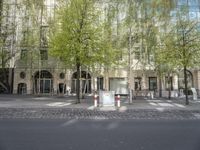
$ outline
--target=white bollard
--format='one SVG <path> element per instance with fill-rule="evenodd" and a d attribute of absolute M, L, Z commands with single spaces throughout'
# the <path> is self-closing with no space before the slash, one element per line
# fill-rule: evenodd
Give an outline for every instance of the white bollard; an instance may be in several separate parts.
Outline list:
<path fill-rule="evenodd" d="M 94 107 L 97 107 L 97 95 L 95 93 L 94 98 Z"/>
<path fill-rule="evenodd" d="M 117 98 L 117 107 L 120 107 L 120 95 L 118 95 Z"/>

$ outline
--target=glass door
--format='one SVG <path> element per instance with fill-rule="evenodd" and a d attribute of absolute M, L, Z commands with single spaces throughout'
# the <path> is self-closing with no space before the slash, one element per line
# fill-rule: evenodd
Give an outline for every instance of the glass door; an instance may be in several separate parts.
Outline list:
<path fill-rule="evenodd" d="M 37 86 L 38 84 L 37 88 L 38 87 L 36 91 L 37 91 L 38 93 L 47 94 L 51 93 L 52 89 L 52 80 L 50 79 L 38 79 L 37 82 Z M 40 91 L 37 90 L 40 89 Z"/>

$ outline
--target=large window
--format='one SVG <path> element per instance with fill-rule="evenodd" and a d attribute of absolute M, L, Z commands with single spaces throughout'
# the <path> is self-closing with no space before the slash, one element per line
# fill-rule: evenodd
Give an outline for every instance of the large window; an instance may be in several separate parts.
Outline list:
<path fill-rule="evenodd" d="M 21 59 L 23 60 L 27 60 L 27 58 L 28 54 L 27 49 L 21 49 Z"/>
<path fill-rule="evenodd" d="M 157 88 L 157 78 L 155 77 L 149 77 L 149 90 L 156 90 Z"/>
<path fill-rule="evenodd" d="M 40 50 L 41 61 L 42 60 L 48 60 L 48 51 L 45 49 L 44 49 Z"/>
<path fill-rule="evenodd" d="M 198 0 L 188 0 L 188 5 L 194 5 L 192 6 L 198 5 Z"/>
<path fill-rule="evenodd" d="M 128 85 L 126 80 L 124 79 L 126 78 L 110 78 L 109 81 L 110 91 L 115 91 L 115 94 L 128 94 Z"/>
<path fill-rule="evenodd" d="M 169 90 L 173 90 L 173 78 L 171 77 L 166 76 L 165 79 L 165 89 L 167 90 L 171 89 Z"/>
<path fill-rule="evenodd" d="M 103 77 L 97 77 L 97 90 L 103 90 Z"/>
<path fill-rule="evenodd" d="M 187 5 L 187 0 L 178 0 L 178 3 L 176 4 L 181 5 Z"/>
<path fill-rule="evenodd" d="M 48 31 L 49 33 L 48 28 L 49 30 L 48 26 L 41 26 L 41 34 L 40 32 L 41 35 L 40 36 L 41 40 L 40 38 L 41 42 L 40 40 L 41 44 L 40 42 L 42 48 L 43 47 L 48 47 Z"/>

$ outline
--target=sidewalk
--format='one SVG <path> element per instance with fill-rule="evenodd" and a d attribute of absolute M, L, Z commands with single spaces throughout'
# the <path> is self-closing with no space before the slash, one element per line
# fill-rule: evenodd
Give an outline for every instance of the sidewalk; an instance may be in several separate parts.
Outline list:
<path fill-rule="evenodd" d="M 94 101 L 92 96 L 87 96 L 86 95 L 84 99 L 81 99 L 81 103 L 80 104 L 76 104 L 76 97 L 74 96 L 43 96 L 41 97 L 29 95 L 0 95 L 0 108 L 74 108 L 93 109 L 91 108 L 97 109 L 101 107 L 94 108 Z M 144 109 L 163 110 L 167 109 L 182 110 L 200 110 L 200 99 L 195 101 L 194 100 L 190 100 L 190 104 L 189 105 L 185 105 L 185 100 L 184 98 L 180 98 L 172 99 L 171 100 L 164 98 L 160 98 L 148 99 L 141 97 L 137 97 L 135 100 L 134 98 L 132 104 L 130 104 L 128 99 L 126 98 L 128 97 L 121 97 L 121 107 L 119 108 L 116 107 L 116 109 L 124 108 L 129 109 Z"/>
<path fill-rule="evenodd" d="M 61 97 L 53 96 L 39 97 L 28 95 L 0 95 L 0 119 L 12 118 L 31 119 L 35 118 L 40 119 L 44 118 L 55 119 L 179 119 L 183 120 L 186 119 L 200 119 L 200 101 L 196 101 L 190 100 L 190 104 L 186 106 L 184 99 L 176 99 L 168 100 L 163 98 L 161 99 L 145 99 L 141 97 L 134 99 L 132 104 L 129 103 L 126 97 L 121 98 L 121 107 L 94 107 L 93 97 L 89 96 L 82 99 L 80 104 L 76 104 L 76 97 L 71 96 Z"/>

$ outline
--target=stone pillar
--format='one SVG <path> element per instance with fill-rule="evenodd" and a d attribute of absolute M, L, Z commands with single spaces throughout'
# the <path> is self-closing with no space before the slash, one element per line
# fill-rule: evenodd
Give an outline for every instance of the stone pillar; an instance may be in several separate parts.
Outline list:
<path fill-rule="evenodd" d="M 199 96 L 200 94 L 200 71 L 197 71 L 197 89 L 198 87 L 197 92 Z"/>
<path fill-rule="evenodd" d="M 93 76 L 92 75 L 91 82 L 91 92 L 94 93 L 92 92 L 97 91 L 97 89 L 96 86 L 97 88 L 96 84 L 97 78 L 96 78 Z"/>
<path fill-rule="evenodd" d="M 104 90 L 109 90 L 109 72 L 107 71 L 105 71 L 105 75 L 104 82 L 105 83 L 104 86 Z"/>
<path fill-rule="evenodd" d="M 57 74 L 55 74 L 57 73 L 53 74 L 53 80 L 52 78 L 53 84 L 53 91 L 52 89 L 53 93 L 51 94 L 55 95 L 53 94 L 57 94 L 58 88 L 58 84 L 59 82 Z"/>
<path fill-rule="evenodd" d="M 13 88 L 13 94 L 17 94 L 18 90 L 18 81 L 20 80 L 19 75 L 19 71 L 16 69 L 14 69 L 14 75 Z"/>
<path fill-rule="evenodd" d="M 142 80 L 141 87 L 142 85 L 141 89 L 143 89 L 141 90 L 148 89 L 147 86 L 148 88 L 147 82 L 147 78 L 146 74 L 143 74 L 142 76 Z"/>
<path fill-rule="evenodd" d="M 172 81 L 173 85 L 173 89 L 175 90 L 178 90 L 178 75 L 175 75 L 173 78 L 173 83 Z"/>
<path fill-rule="evenodd" d="M 31 93 L 32 89 L 32 85 L 31 87 L 32 81 L 33 80 L 27 80 L 26 85 L 27 83 L 27 93 L 25 94 L 32 94 L 32 91 Z"/>
<path fill-rule="evenodd" d="M 130 87 L 133 91 L 134 87 L 134 76 L 133 72 L 131 72 L 130 81 Z"/>

